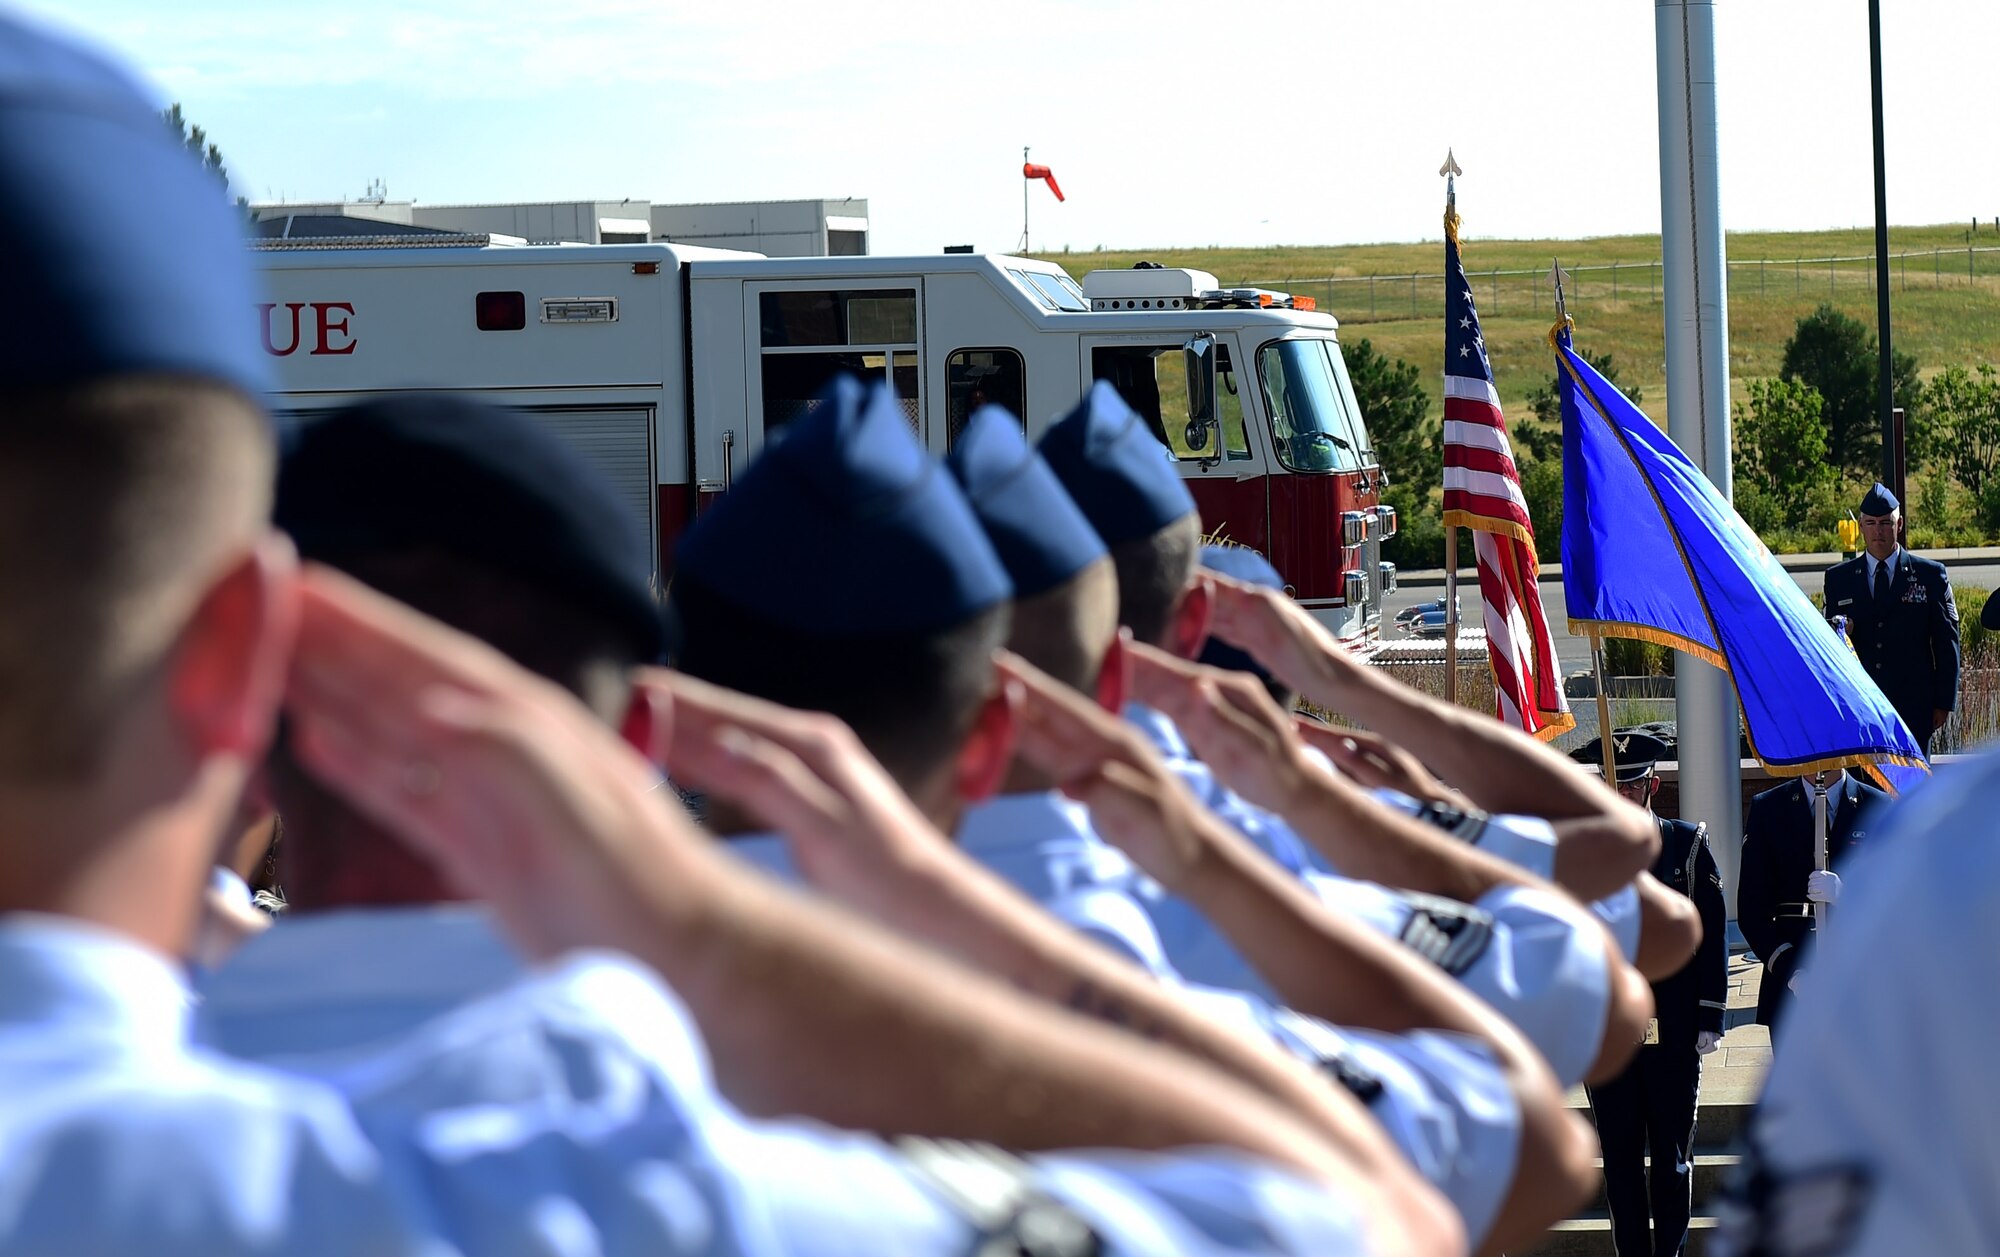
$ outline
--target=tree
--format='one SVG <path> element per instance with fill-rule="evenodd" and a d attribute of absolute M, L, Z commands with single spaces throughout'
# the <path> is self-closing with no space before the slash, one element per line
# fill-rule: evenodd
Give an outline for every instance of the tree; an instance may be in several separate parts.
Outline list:
<path fill-rule="evenodd" d="M 209 140 L 204 129 L 198 125 L 191 125 L 184 116 L 180 103 L 175 102 L 162 112 L 162 121 L 206 170 L 213 174 L 226 192 L 231 187 L 228 172 L 218 146 Z M 237 196 L 236 205 L 247 210 L 247 198 Z"/>
<path fill-rule="evenodd" d="M 1990 364 L 1980 364 L 1974 373 L 1955 363 L 1938 374 L 1924 390 L 1924 401 L 1937 454 L 1952 476 L 1985 506 L 1987 493 L 1995 487 L 1996 471 L 2000 469 L 2000 378 Z"/>
<path fill-rule="evenodd" d="M 1777 378 L 1750 381 L 1747 401 L 1735 407 L 1732 465 L 1740 509 L 1752 526 L 1765 530 L 1773 526 L 1800 527 L 1824 497 L 1838 487 L 1839 474 L 1828 458 L 1829 435 L 1823 398 L 1809 383 Z"/>
<path fill-rule="evenodd" d="M 1857 320 L 1824 302 L 1811 314 L 1800 319 L 1785 346 L 1780 378 L 1809 385 L 1823 397 L 1831 464 L 1870 477 L 1879 473 L 1881 445 L 1877 404 L 1878 342 L 1875 334 Z M 1891 383 L 1893 401 L 1913 417 L 1918 413 L 1921 394 L 1915 358 L 1898 352 L 1892 358 Z"/>
<path fill-rule="evenodd" d="M 1538 421 L 1537 425 L 1522 424 L 1514 432 L 1516 446 L 1537 458 L 1559 458 L 1561 426 L 1559 378 L 1552 375 L 1528 395 L 1529 406 Z M 1636 404 L 1643 400 L 1643 390 L 1638 386 L 1626 386 L 1620 383 L 1612 354 L 1592 355 L 1587 353 L 1582 356 L 1590 365 Z"/>
<path fill-rule="evenodd" d="M 1437 478 L 1441 467 L 1441 426 L 1429 421 L 1430 399 L 1421 386 L 1419 368 L 1401 359 L 1391 360 L 1376 351 L 1365 337 L 1341 348 L 1371 441 L 1392 483 L 1403 482 L 1421 484 Z"/>

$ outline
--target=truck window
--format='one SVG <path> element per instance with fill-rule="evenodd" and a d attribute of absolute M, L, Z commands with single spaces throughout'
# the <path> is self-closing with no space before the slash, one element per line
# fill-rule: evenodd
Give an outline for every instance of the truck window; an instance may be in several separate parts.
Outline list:
<path fill-rule="evenodd" d="M 922 437 L 916 290 L 882 289 L 765 291 L 759 295 L 763 418 L 767 436 L 810 411 L 836 375 L 852 374 L 866 381 L 885 380 L 893 386 L 912 429 Z"/>
<path fill-rule="evenodd" d="M 1227 345 L 1218 342 L 1218 415 L 1221 433 L 1221 452 L 1212 436 L 1200 450 L 1190 447 L 1185 436 L 1189 417 L 1185 368 L 1181 342 L 1163 346 L 1098 346 L 1092 352 L 1093 378 L 1108 380 L 1180 461 L 1214 460 L 1245 461 L 1251 459 L 1242 405 Z"/>
<path fill-rule="evenodd" d="M 765 348 L 824 346 L 856 346 L 915 345 L 917 318 L 915 289 L 882 289 L 878 290 L 784 291 L 760 293 L 761 344 Z"/>
<path fill-rule="evenodd" d="M 1275 449 L 1281 462 L 1291 470 L 1307 472 L 1339 472 L 1359 470 L 1364 464 L 1363 447 L 1365 435 L 1343 396 L 1329 342 L 1315 339 L 1296 339 L 1268 343 L 1258 350 L 1259 376 L 1271 417 Z"/>
<path fill-rule="evenodd" d="M 900 406 L 913 431 L 921 437 L 918 396 L 919 372 L 915 350 L 886 353 L 851 353 L 847 352 L 766 354 L 762 360 L 764 422 L 767 435 L 812 411 L 838 374 L 854 375 L 866 383 L 887 379 L 893 386 Z"/>
<path fill-rule="evenodd" d="M 1002 405 L 1019 420 L 1025 417 L 1025 375 L 1022 356 L 1013 349 L 965 349 L 954 351 L 946 359 L 948 447 L 955 444 L 966 422 L 984 404 Z"/>

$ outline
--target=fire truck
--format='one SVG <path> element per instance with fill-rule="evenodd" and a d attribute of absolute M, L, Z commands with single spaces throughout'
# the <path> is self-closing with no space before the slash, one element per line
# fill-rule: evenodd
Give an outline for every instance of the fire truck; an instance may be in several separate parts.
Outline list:
<path fill-rule="evenodd" d="M 535 417 L 605 470 L 655 546 L 661 581 L 669 580 L 676 539 L 786 425 L 808 411 L 833 377 L 844 372 L 891 383 L 917 436 L 942 456 L 978 406 L 995 402 L 1023 419 L 1032 440 L 1098 379 L 1108 379 L 1154 430 L 1188 482 L 1209 535 L 1265 552 L 1300 602 L 1358 647 L 1379 642 L 1381 597 L 1396 581 L 1379 545 L 1397 529 L 1394 509 L 1378 504 L 1384 481 L 1341 356 L 1335 319 L 1282 292 L 1223 288 L 1206 272 L 1154 266 L 1090 272 L 1080 284 L 1053 263 L 1001 255 L 775 258 L 674 245 L 530 246 L 471 236 L 257 242 L 266 285 L 260 329 L 281 381 L 273 405 L 282 422 L 303 422 L 366 394 L 427 389 L 471 394 Z"/>

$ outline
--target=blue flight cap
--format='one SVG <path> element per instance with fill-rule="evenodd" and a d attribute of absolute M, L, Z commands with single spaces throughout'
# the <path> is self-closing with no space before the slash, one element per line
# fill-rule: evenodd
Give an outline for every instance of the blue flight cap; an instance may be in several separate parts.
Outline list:
<path fill-rule="evenodd" d="M 377 555 L 437 550 L 468 561 L 588 614 L 624 639 L 644 661 L 659 659 L 664 645 L 663 621 L 652 589 L 650 544 L 602 473 L 529 418 L 470 399 L 432 393 L 370 400 L 304 426 L 281 459 L 273 521 L 292 536 L 302 557 L 342 568 Z"/>
<path fill-rule="evenodd" d="M 1900 502 L 1887 487 L 1878 481 L 1874 483 L 1864 496 L 1859 506 L 1859 514 L 1875 516 L 1888 516 L 1899 510 Z"/>
<path fill-rule="evenodd" d="M 1283 591 L 1286 582 L 1262 554 L 1253 549 L 1238 545 L 1210 544 L 1203 547 L 1201 554 L 1202 567 L 1250 584 Z M 1211 636 L 1207 641 L 1198 659 L 1199 663 L 1227 670 L 1248 672 L 1269 683 L 1270 675 L 1253 657 L 1236 647 Z"/>
<path fill-rule="evenodd" d="M 1107 547 L 1151 535 L 1197 509 L 1171 455 L 1109 383 L 1099 379 L 1076 408 L 1050 428 L 1041 439 L 1039 451 Z"/>
<path fill-rule="evenodd" d="M 972 414 L 946 462 L 1002 561 L 1018 599 L 1032 597 L 1067 581 L 1107 553 L 1100 539 L 1039 454 L 1026 442 L 1020 421 L 1001 406 L 987 405 Z"/>
<path fill-rule="evenodd" d="M 678 550 L 677 577 L 690 577 L 725 600 L 778 626 L 822 639 L 922 635 L 957 626 L 1014 596 L 1004 567 L 954 480 L 917 440 L 892 390 L 880 383 L 865 391 L 857 381 L 843 376 L 801 417 L 767 440 L 766 449 L 685 535 Z"/>
<path fill-rule="evenodd" d="M 92 50 L 51 35 L 13 16 L 0 14 L 0 276 L 6 277 L 0 309 L 0 387 L 31 390 L 144 371 L 193 375 L 231 384 L 255 396 L 268 385 L 268 369 L 256 329 L 257 299 L 242 217 L 228 202 L 226 188 L 170 132 L 155 106 L 124 72 Z"/>

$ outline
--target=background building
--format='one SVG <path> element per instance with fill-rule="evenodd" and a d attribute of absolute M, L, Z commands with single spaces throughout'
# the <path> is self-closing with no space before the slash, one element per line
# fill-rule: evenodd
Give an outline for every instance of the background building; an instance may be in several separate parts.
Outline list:
<path fill-rule="evenodd" d="M 606 244 L 664 241 L 743 250 L 773 256 L 863 255 L 868 252 L 868 202 L 862 198 L 662 206 L 639 200 L 462 205 L 434 205 L 379 199 L 325 203 L 270 203 L 251 206 L 258 236 L 266 238 L 309 238 L 467 234 L 509 237 L 533 244 L 571 243 Z"/>

